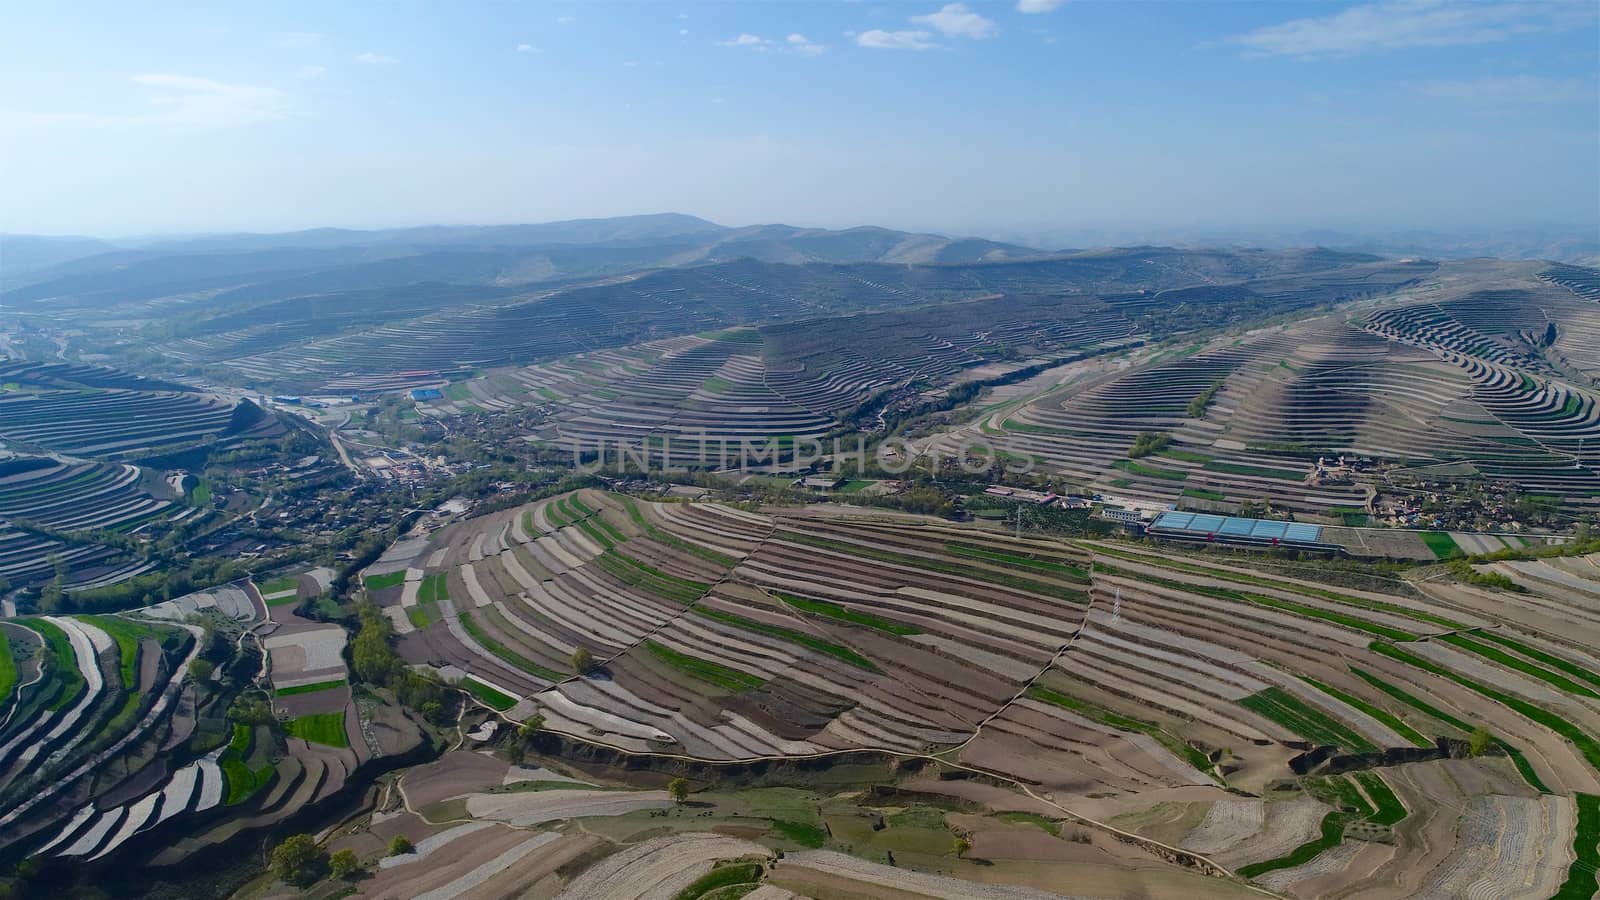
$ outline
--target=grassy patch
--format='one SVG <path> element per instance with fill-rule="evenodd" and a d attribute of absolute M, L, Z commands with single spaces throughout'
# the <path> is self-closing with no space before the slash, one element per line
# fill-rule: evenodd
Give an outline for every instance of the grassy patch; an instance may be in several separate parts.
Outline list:
<path fill-rule="evenodd" d="M 451 401 L 465 401 L 471 399 L 471 393 L 468 385 L 464 382 L 453 382 L 445 385 L 442 389 L 444 396 Z"/>
<path fill-rule="evenodd" d="M 1578 814 L 1574 844 L 1575 858 L 1568 871 L 1568 876 L 1551 900 L 1589 900 L 1600 890 L 1600 884 L 1597 880 L 1597 871 L 1600 867 L 1600 795 L 1576 794 Z"/>
<path fill-rule="evenodd" d="M 516 704 L 516 700 L 510 696 L 490 686 L 472 678 L 464 678 L 459 681 L 458 686 L 486 705 L 498 711 L 506 711 Z"/>
<path fill-rule="evenodd" d="M 1241 705 L 1320 745 L 1331 745 L 1362 752 L 1370 752 L 1378 749 L 1370 742 L 1348 727 L 1277 686 L 1269 688 L 1238 701 Z"/>
<path fill-rule="evenodd" d="M 142 638 L 157 635 L 153 628 L 113 616 L 85 616 L 81 620 L 104 631 L 115 641 L 119 652 L 119 671 L 124 689 L 132 691 L 137 690 L 137 673 L 139 645 Z"/>
<path fill-rule="evenodd" d="M 1419 747 L 1432 747 L 1434 743 L 1394 714 L 1357 696 L 1304 675 L 1299 675 L 1302 681 L 1362 712 L 1383 723 L 1402 737 Z"/>
<path fill-rule="evenodd" d="M 553 682 L 561 681 L 565 676 L 538 664 L 502 644 L 487 634 L 475 620 L 470 612 L 464 611 L 459 614 L 459 620 L 471 638 L 493 655 L 518 669 L 545 680 Z"/>
<path fill-rule="evenodd" d="M 345 711 L 338 712 L 314 714 L 293 719 L 285 724 L 284 729 L 287 734 L 300 738 L 309 742 L 339 748 L 349 747 L 345 727 Z"/>
<path fill-rule="evenodd" d="M 702 606 L 697 606 L 692 609 L 694 613 L 747 630 L 769 635 L 834 657 L 863 670 L 876 673 L 880 670 L 868 659 L 848 648 L 811 635 Z"/>
<path fill-rule="evenodd" d="M 1181 496 L 1196 499 L 1218 502 L 1226 502 L 1227 498 L 1226 495 L 1216 491 L 1206 489 L 1190 487 L 1185 487 Z"/>
<path fill-rule="evenodd" d="M 319 692 L 326 690 L 331 690 L 345 685 L 346 681 L 342 679 L 331 680 L 293 686 L 275 690 L 275 696 L 281 697 Z"/>
<path fill-rule="evenodd" d="M 380 575 L 368 576 L 364 579 L 365 588 L 370 591 L 376 591 L 400 585 L 405 581 L 406 571 L 402 569 Z"/>
<path fill-rule="evenodd" d="M 284 575 L 262 582 L 255 583 L 259 592 L 264 595 L 275 594 L 298 589 L 298 575 Z"/>
<path fill-rule="evenodd" d="M 429 613 L 421 606 L 408 608 L 406 612 L 407 617 L 413 627 L 419 630 L 426 630 L 432 623 Z"/>
<path fill-rule="evenodd" d="M 823 828 L 812 824 L 783 820 L 773 820 L 771 827 L 774 833 L 801 846 L 812 849 L 822 848 L 827 842 L 827 833 Z"/>
<path fill-rule="evenodd" d="M 1449 533 L 1438 531 L 1419 532 L 1420 538 L 1434 554 L 1437 559 L 1448 559 L 1466 555 Z"/>
<path fill-rule="evenodd" d="M 713 662 L 684 654 L 653 641 L 647 640 L 644 645 L 651 654 L 674 669 L 692 677 L 717 686 L 734 693 L 757 689 L 766 684 L 763 680 L 747 673 Z"/>
<path fill-rule="evenodd" d="M 1054 836 L 1059 837 L 1062 830 L 1059 822 L 1036 813 L 1016 811 L 998 813 L 995 818 L 1006 822 L 1030 824 L 1039 828 Z"/>
<path fill-rule="evenodd" d="M 857 611 L 829 602 L 780 593 L 775 593 L 777 597 L 785 603 L 802 611 L 901 636 L 918 634 L 922 632 L 913 626 L 891 621 L 866 613 Z"/>
<path fill-rule="evenodd" d="M 1205 463 L 1216 458 L 1212 455 L 1195 451 L 1172 447 L 1157 451 L 1157 455 L 1186 462 Z"/>

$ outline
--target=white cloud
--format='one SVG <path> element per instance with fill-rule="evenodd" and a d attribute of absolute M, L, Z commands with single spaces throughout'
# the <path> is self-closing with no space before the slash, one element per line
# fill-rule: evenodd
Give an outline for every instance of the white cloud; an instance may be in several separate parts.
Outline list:
<path fill-rule="evenodd" d="M 1347 56 L 1369 51 L 1484 44 L 1502 41 L 1519 34 L 1575 27 L 1595 19 L 1594 5 L 1586 3 L 1518 2 L 1455 3 L 1450 0 L 1388 0 L 1351 7 L 1329 16 L 1304 18 L 1264 27 L 1229 39 L 1244 48 L 1247 55 L 1309 58 Z"/>
<path fill-rule="evenodd" d="M 997 32 L 995 23 L 981 15 L 970 10 L 962 3 L 948 3 L 936 13 L 911 17 L 911 22 L 932 27 L 947 37 L 962 37 L 976 39 L 992 38 Z"/>
<path fill-rule="evenodd" d="M 680 28 L 678 32 L 679 36 L 686 36 L 689 34 L 689 30 L 686 28 Z"/>
<path fill-rule="evenodd" d="M 572 16 L 568 15 L 557 17 L 556 22 L 561 25 L 567 25 L 573 23 L 576 19 Z"/>
<path fill-rule="evenodd" d="M 355 55 L 355 60 L 360 63 L 370 65 L 385 65 L 397 63 L 398 59 L 394 57 L 369 51 Z"/>
<path fill-rule="evenodd" d="M 1417 93 L 1429 98 L 1487 107 L 1556 103 L 1592 97 L 1592 85 L 1577 79 L 1553 79 L 1530 75 L 1490 76 L 1475 79 L 1430 81 L 1416 86 Z"/>
<path fill-rule="evenodd" d="M 639 65 L 638 61 L 634 60 L 629 60 L 622 63 L 623 67 L 634 68 L 638 67 Z"/>
<path fill-rule="evenodd" d="M 306 65 L 301 67 L 297 71 L 297 77 L 304 79 L 318 78 L 325 74 L 327 70 L 324 66 L 318 65 Z"/>
<path fill-rule="evenodd" d="M 148 110 L 129 114 L 104 114 L 68 112 L 24 114 L 16 118 L 36 124 L 79 124 L 104 127 L 142 127 L 155 126 L 222 127 L 241 126 L 284 118 L 291 114 L 286 94 L 276 88 L 222 82 L 207 78 L 166 73 L 148 73 L 132 76 L 133 83 L 149 89 Z"/>
<path fill-rule="evenodd" d="M 826 46 L 815 43 L 811 41 L 803 35 L 798 33 L 792 33 L 785 39 L 790 51 L 803 55 L 810 56 L 820 55 L 827 50 Z"/>
<path fill-rule="evenodd" d="M 931 41 L 932 33 L 924 30 L 903 30 L 890 32 L 880 29 L 872 29 L 856 36 L 855 40 L 858 45 L 866 48 L 881 49 L 925 50 L 937 48 L 938 44 Z"/>
<path fill-rule="evenodd" d="M 762 47 L 770 43 L 770 41 L 749 33 L 742 33 L 736 37 L 725 41 L 718 42 L 720 46 L 731 47 Z"/>
<path fill-rule="evenodd" d="M 515 48 L 517 53 L 541 53 L 540 49 L 528 43 L 519 43 Z"/>
<path fill-rule="evenodd" d="M 679 21 L 689 19 L 689 15 L 686 13 L 679 13 L 676 17 Z"/>
<path fill-rule="evenodd" d="M 1052 12 L 1063 4 L 1064 0 L 1018 0 L 1016 7 L 1017 11 L 1026 14 L 1039 14 Z"/>

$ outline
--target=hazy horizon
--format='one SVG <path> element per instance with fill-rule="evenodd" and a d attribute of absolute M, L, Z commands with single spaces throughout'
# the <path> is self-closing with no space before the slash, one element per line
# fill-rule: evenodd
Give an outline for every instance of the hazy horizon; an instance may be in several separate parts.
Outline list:
<path fill-rule="evenodd" d="M 0 62 L 0 122 L 13 138 L 0 150 L 1 232 L 113 237 L 554 221 L 676 210 L 728 225 L 774 223 L 833 228 L 861 225 L 972 235 L 1082 229 L 1144 231 L 1477 229 L 1600 223 L 1600 60 L 1595 6 L 1583 2 L 1109 4 L 1030 0 L 1001 3 L 542 4 L 525 7 L 332 7 L 295 3 L 245 10 L 7 7 L 0 24 L 14 38 Z"/>

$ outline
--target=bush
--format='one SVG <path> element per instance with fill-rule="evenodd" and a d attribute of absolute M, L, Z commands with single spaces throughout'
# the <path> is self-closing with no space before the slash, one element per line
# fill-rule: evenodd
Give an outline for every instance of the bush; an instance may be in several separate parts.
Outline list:
<path fill-rule="evenodd" d="M 191 680 L 195 682 L 205 682 L 210 680 L 214 671 L 214 665 L 209 661 L 202 658 L 195 658 L 189 663 L 188 673 Z"/>
<path fill-rule="evenodd" d="M 680 803 L 686 801 L 689 793 L 689 786 L 687 780 L 682 777 L 676 777 L 669 782 L 667 789 L 669 794 L 674 801 Z"/>
<path fill-rule="evenodd" d="M 1164 433 L 1150 432 L 1140 432 L 1127 454 L 1129 458 L 1137 459 L 1156 453 L 1166 448 L 1170 443 L 1170 436 Z"/>
<path fill-rule="evenodd" d="M 586 647 L 580 646 L 573 651 L 571 658 L 572 667 L 578 674 L 587 674 L 593 670 L 595 663 L 591 652 Z"/>
<path fill-rule="evenodd" d="M 1468 751 L 1472 757 L 1483 756 L 1494 743 L 1493 737 L 1487 728 L 1480 726 L 1470 734 L 1468 741 Z"/>
<path fill-rule="evenodd" d="M 415 849 L 413 844 L 408 838 L 403 835 L 397 835 L 390 841 L 388 849 L 390 856 L 395 856 L 413 853 Z"/>
<path fill-rule="evenodd" d="M 338 851 L 331 855 L 329 862 L 331 875 L 336 878 L 346 879 L 360 870 L 359 862 L 353 850 L 347 848 Z"/>
<path fill-rule="evenodd" d="M 299 885 L 309 879 L 311 866 L 320 854 L 314 839 L 310 834 L 300 833 L 287 838 L 274 848 L 271 854 L 271 869 L 275 877 L 288 883 Z"/>

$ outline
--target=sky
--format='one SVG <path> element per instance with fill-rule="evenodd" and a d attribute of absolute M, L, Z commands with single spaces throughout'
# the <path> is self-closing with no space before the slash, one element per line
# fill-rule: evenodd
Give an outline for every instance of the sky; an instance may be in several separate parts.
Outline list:
<path fill-rule="evenodd" d="M 735 225 L 776 222 L 832 227 L 868 224 L 956 233 L 1094 226 L 1493 227 L 1600 222 L 1600 4 L 1577 2 L 1095 2 L 1077 0 L 796 2 L 292 2 L 0 4 L 0 232 L 116 236 L 217 231 L 523 222 L 674 211 Z"/>

